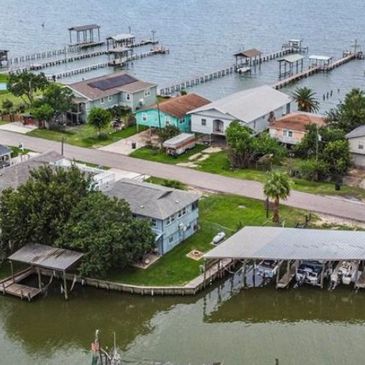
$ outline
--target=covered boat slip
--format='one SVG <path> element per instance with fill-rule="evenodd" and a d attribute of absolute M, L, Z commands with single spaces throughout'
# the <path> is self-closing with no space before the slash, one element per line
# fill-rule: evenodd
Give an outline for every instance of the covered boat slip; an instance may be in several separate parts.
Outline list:
<path fill-rule="evenodd" d="M 252 261 L 254 268 L 257 261 L 266 260 L 273 260 L 278 262 L 280 266 L 285 263 L 285 273 L 279 278 L 280 269 L 277 273 L 276 282 L 278 288 L 287 287 L 295 275 L 299 262 L 308 261 L 316 261 L 322 263 L 323 267 L 322 273 L 333 264 L 344 261 L 351 261 L 356 262 L 356 272 L 355 288 L 365 288 L 365 271 L 358 275 L 358 270 L 362 267 L 365 260 L 365 232 L 357 231 L 324 230 L 314 229 L 305 229 L 274 227 L 245 227 L 218 246 L 204 255 L 204 259 L 216 261 L 229 258 L 238 261 L 242 261 L 245 267 L 247 260 Z M 323 273 L 319 285 L 323 288 Z"/>
<path fill-rule="evenodd" d="M 30 300 L 43 292 L 48 286 L 42 288 L 41 275 L 41 269 L 45 269 L 52 270 L 52 272 L 61 272 L 63 276 L 63 290 L 66 301 L 68 298 L 68 294 L 66 276 L 66 271 L 77 263 L 82 258 L 83 254 L 81 253 L 65 249 L 38 244 L 28 244 L 9 256 L 8 259 L 11 265 L 11 270 L 12 274 L 10 278 L 5 279 L 0 282 L 0 290 L 4 294 L 8 294 L 20 297 L 21 299 L 26 298 Z M 20 284 L 20 282 L 36 272 L 38 276 L 38 288 Z M 29 268 L 20 272 L 14 274 L 13 269 L 13 261 L 25 264 L 30 266 Z M 53 273 L 49 283 L 50 284 L 53 278 Z"/>

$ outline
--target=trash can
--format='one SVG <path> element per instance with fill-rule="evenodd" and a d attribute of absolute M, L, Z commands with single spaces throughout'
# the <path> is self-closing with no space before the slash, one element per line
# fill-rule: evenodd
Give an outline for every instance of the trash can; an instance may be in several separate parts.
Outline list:
<path fill-rule="evenodd" d="M 132 144 L 132 149 L 136 149 L 136 142 L 132 142 L 132 143 L 131 146 Z"/>

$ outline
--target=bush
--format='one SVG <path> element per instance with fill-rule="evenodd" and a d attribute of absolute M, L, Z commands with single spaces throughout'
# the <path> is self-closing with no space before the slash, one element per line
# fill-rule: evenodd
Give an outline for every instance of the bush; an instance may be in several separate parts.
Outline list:
<path fill-rule="evenodd" d="M 301 162 L 298 168 L 300 177 L 312 181 L 319 181 L 323 180 L 328 177 L 329 168 L 328 164 L 326 162 L 319 160 L 318 161 L 314 159 L 310 159 Z"/>

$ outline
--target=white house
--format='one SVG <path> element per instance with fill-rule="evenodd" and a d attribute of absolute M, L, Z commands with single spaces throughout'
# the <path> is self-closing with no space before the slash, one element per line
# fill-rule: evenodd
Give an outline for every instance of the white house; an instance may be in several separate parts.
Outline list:
<path fill-rule="evenodd" d="M 217 135 L 224 135 L 226 129 L 232 121 L 237 120 L 241 122 L 257 132 L 260 132 L 266 129 L 271 121 L 289 113 L 292 100 L 290 96 L 274 89 L 269 86 L 265 85 L 255 88 L 241 91 L 230 95 L 196 109 L 187 114 L 191 114 L 191 126 L 192 132 Z"/>
<path fill-rule="evenodd" d="M 349 141 L 349 146 L 352 159 L 354 165 L 360 167 L 365 167 L 365 125 L 356 128 L 346 135 L 347 140 Z"/>

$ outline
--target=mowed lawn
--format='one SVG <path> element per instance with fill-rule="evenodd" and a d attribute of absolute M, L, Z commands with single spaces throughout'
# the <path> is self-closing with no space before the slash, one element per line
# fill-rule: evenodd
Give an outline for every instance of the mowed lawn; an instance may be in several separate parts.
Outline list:
<path fill-rule="evenodd" d="M 121 272 L 116 272 L 109 275 L 107 279 L 113 281 L 147 286 L 152 285 L 160 286 L 175 285 L 182 285 L 188 282 L 200 274 L 200 265 L 203 265 L 203 260 L 195 261 L 187 257 L 186 254 L 195 249 L 206 252 L 214 247 L 211 243 L 212 239 L 218 232 L 223 231 L 229 236 L 236 232 L 240 228 L 248 225 L 267 226 L 272 225 L 271 219 L 267 219 L 265 214 L 264 203 L 261 201 L 232 195 L 214 194 L 202 198 L 200 202 L 200 230 L 184 242 L 162 257 L 148 269 L 129 268 Z M 296 223 L 304 223 L 306 211 L 285 207 L 281 207 L 282 223 L 286 226 L 295 226 Z"/>
<path fill-rule="evenodd" d="M 175 164 L 179 163 L 188 162 L 190 157 L 201 152 L 203 150 L 207 148 L 207 146 L 198 143 L 195 147 L 189 150 L 183 154 L 175 157 L 167 154 L 164 150 L 161 150 L 157 148 L 143 147 L 133 152 L 130 156 L 131 157 L 157 162 L 169 164 Z"/>
<path fill-rule="evenodd" d="M 82 147 L 92 148 L 92 147 L 96 148 L 110 144 L 133 135 L 144 130 L 142 127 L 137 132 L 137 127 L 134 125 L 116 132 L 111 128 L 103 130 L 99 137 L 96 130 L 91 125 L 85 124 L 75 127 L 71 127 L 64 131 L 60 131 L 43 129 L 36 129 L 26 134 L 35 137 L 42 138 L 61 142 L 63 138 L 65 143 Z"/>
<path fill-rule="evenodd" d="M 232 169 L 226 152 L 222 151 L 214 154 L 211 154 L 209 158 L 203 161 L 199 162 L 199 166 L 198 169 L 202 171 L 233 177 L 264 182 L 267 176 L 267 172 L 254 169 Z M 329 195 L 352 196 L 361 199 L 365 199 L 365 190 L 363 189 L 346 185 L 342 185 L 340 190 L 335 190 L 335 186 L 333 183 L 325 182 L 317 182 L 296 178 L 292 178 L 292 189 L 304 192 L 315 194 Z M 274 169 L 286 171 L 286 167 L 274 167 Z"/>

